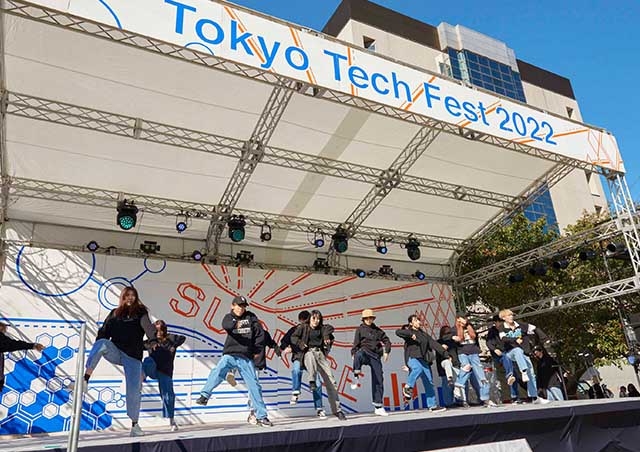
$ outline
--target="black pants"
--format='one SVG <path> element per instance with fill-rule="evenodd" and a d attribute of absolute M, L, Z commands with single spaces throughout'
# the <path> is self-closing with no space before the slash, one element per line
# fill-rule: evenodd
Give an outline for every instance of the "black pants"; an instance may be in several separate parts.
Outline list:
<path fill-rule="evenodd" d="M 363 365 L 367 365 L 371 367 L 372 387 L 372 395 L 373 405 L 378 408 L 383 406 L 383 395 L 384 391 L 383 384 L 383 371 L 381 359 L 378 355 L 363 349 L 359 349 L 354 356 L 354 373 L 359 373 Z"/>

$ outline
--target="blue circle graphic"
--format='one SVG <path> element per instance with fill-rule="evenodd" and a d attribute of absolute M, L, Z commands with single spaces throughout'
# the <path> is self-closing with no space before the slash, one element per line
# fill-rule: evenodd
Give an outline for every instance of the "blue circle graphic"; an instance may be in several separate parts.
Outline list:
<path fill-rule="evenodd" d="M 117 285 L 122 286 L 122 288 L 131 286 L 132 285 L 130 280 L 124 277 L 113 277 L 103 282 L 100 286 L 98 290 L 98 300 L 105 308 L 110 309 L 118 307 L 118 302 L 113 303 L 109 300 L 107 296 L 108 292 L 112 287 Z"/>
<path fill-rule="evenodd" d="M 78 287 L 72 290 L 66 292 L 58 293 L 48 293 L 37 289 L 29 284 L 26 280 L 22 272 L 21 267 L 21 261 L 22 255 L 26 246 L 22 246 L 20 249 L 16 258 L 16 271 L 18 276 L 22 282 L 27 288 L 33 292 L 42 296 L 49 297 L 61 297 L 70 295 L 82 289 L 92 278 L 95 271 L 96 263 L 96 259 L 94 254 L 91 254 L 92 261 L 91 264 L 91 270 L 85 281 L 81 283 Z"/>
<path fill-rule="evenodd" d="M 98 0 L 98 2 L 104 6 L 112 16 L 114 19 L 118 28 L 122 29 L 122 26 L 120 21 L 117 15 L 111 7 L 111 6 L 106 3 L 106 0 Z"/>
<path fill-rule="evenodd" d="M 150 264 L 148 262 L 149 258 L 145 258 L 144 262 L 144 266 L 145 268 L 149 273 L 156 274 L 160 273 L 166 269 L 167 263 L 164 259 L 162 262 L 162 265 L 160 269 L 157 270 L 155 269 L 150 268 Z"/>

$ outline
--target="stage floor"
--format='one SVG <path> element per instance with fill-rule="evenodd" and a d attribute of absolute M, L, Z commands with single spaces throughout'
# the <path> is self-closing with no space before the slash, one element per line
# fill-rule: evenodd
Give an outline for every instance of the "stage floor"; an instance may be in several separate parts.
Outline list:
<path fill-rule="evenodd" d="M 271 417 L 275 427 L 264 428 L 242 423 L 214 423 L 192 426 L 182 426 L 179 432 L 169 432 L 167 427 L 145 427 L 146 436 L 139 438 L 129 438 L 127 431 L 80 432 L 79 450 L 88 452 L 153 451 L 199 452 L 210 451 L 270 450 L 284 452 L 289 450 L 366 451 L 405 451 L 428 450 L 525 438 L 533 451 L 640 451 L 640 398 L 555 402 L 547 406 L 531 405 L 506 405 L 496 408 L 473 407 L 468 409 L 451 409 L 441 413 L 433 413 L 423 410 L 392 412 L 387 418 L 370 414 L 351 414 L 346 422 L 331 416 L 325 420 L 304 417 L 288 418 Z M 64 450 L 66 446 L 66 433 L 11 439 L 4 436 L 0 449 L 15 452 Z M 493 450 L 487 445 L 486 452 Z"/>

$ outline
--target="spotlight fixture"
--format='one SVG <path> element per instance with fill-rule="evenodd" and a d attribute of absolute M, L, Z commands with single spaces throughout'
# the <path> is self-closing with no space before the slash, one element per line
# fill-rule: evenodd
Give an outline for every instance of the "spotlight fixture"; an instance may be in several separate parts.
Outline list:
<path fill-rule="evenodd" d="M 241 250 L 240 252 L 236 254 L 236 260 L 238 264 L 248 264 L 254 261 L 254 255 L 250 252 L 245 250 Z"/>
<path fill-rule="evenodd" d="M 426 276 L 425 274 L 418 270 L 418 271 L 415 272 L 414 275 L 418 280 L 424 280 Z"/>
<path fill-rule="evenodd" d="M 144 252 L 146 254 L 155 254 L 155 253 L 160 251 L 160 245 L 156 244 L 158 243 L 154 241 L 144 241 L 140 246 L 140 250 Z"/>
<path fill-rule="evenodd" d="M 381 237 L 377 240 L 374 243 L 376 247 L 376 251 L 381 254 L 387 254 L 388 250 L 385 239 Z"/>
<path fill-rule="evenodd" d="M 360 278 L 364 278 L 366 276 L 366 272 L 362 269 L 354 269 L 353 272 L 355 274 Z"/>
<path fill-rule="evenodd" d="M 419 241 L 415 237 L 410 236 L 405 246 L 407 253 L 408 257 L 413 261 L 419 260 L 421 256 L 420 245 Z"/>
<path fill-rule="evenodd" d="M 228 229 L 228 237 L 234 242 L 239 242 L 245 239 L 245 227 L 246 223 L 244 215 L 232 215 L 227 223 Z"/>
<path fill-rule="evenodd" d="M 327 261 L 326 258 L 322 258 L 318 257 L 319 258 L 316 258 L 313 264 L 313 267 L 315 271 L 326 270 L 328 270 L 329 266 Z"/>
<path fill-rule="evenodd" d="M 135 205 L 134 201 L 129 201 L 125 199 L 118 201 L 117 207 L 117 224 L 121 229 L 126 230 L 130 230 L 136 226 L 138 209 Z"/>
<path fill-rule="evenodd" d="M 596 252 L 590 249 L 586 249 L 579 252 L 579 259 L 583 261 L 592 260 L 596 258 Z"/>
<path fill-rule="evenodd" d="M 530 267 L 529 269 L 529 273 L 534 276 L 545 276 L 547 272 L 547 267 L 545 264 L 541 263 L 537 263 Z"/>
<path fill-rule="evenodd" d="M 525 278 L 524 274 L 518 272 L 510 275 L 509 274 L 508 280 L 511 284 L 523 282 Z"/>
<path fill-rule="evenodd" d="M 260 238 L 262 242 L 266 242 L 270 241 L 272 237 L 271 226 L 268 225 L 266 221 L 265 222 L 261 227 L 261 229 Z"/>
<path fill-rule="evenodd" d="M 394 274 L 393 268 L 389 265 L 382 265 L 379 270 L 378 273 L 383 276 L 390 276 Z"/>
<path fill-rule="evenodd" d="M 196 261 L 196 262 L 200 262 L 203 258 L 204 257 L 203 253 L 199 250 L 194 250 L 192 254 L 191 255 L 192 259 Z"/>
<path fill-rule="evenodd" d="M 561 259 L 553 260 L 552 265 L 553 269 L 557 270 L 566 269 L 569 265 L 569 260 L 564 258 Z"/>
<path fill-rule="evenodd" d="M 188 227 L 188 215 L 184 214 L 180 214 L 176 216 L 176 229 L 178 233 L 181 233 L 185 231 Z"/>
<path fill-rule="evenodd" d="M 312 244 L 317 248 L 321 248 L 325 246 L 325 241 L 324 234 L 321 229 L 318 229 L 314 231 L 314 236 Z"/>
<path fill-rule="evenodd" d="M 339 226 L 336 230 L 332 237 L 332 245 L 334 250 L 339 253 L 343 253 L 347 251 L 348 247 L 348 235 L 347 231 L 343 228 Z"/>
<path fill-rule="evenodd" d="M 86 248 L 91 252 L 93 252 L 97 251 L 100 247 L 98 243 L 94 240 L 92 240 L 86 244 Z"/>
<path fill-rule="evenodd" d="M 623 243 L 616 243 L 610 242 L 606 247 L 606 257 L 616 259 L 623 259 L 630 260 L 630 255 L 625 244 Z"/>

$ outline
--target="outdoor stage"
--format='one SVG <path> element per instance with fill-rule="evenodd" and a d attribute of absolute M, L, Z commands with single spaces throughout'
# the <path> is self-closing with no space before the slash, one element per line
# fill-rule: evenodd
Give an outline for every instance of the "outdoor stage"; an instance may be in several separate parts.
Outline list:
<path fill-rule="evenodd" d="M 133 439 L 126 436 L 129 432 L 81 432 L 79 450 L 95 452 L 154 451 L 198 452 L 211 451 L 241 451 L 256 450 L 281 452 L 298 450 L 331 451 L 404 451 L 433 450 L 473 444 L 491 443 L 525 438 L 533 451 L 578 451 L 582 452 L 611 451 L 637 451 L 640 447 L 640 399 L 618 399 L 614 400 L 590 400 L 555 403 L 544 407 L 531 405 L 505 406 L 493 409 L 475 407 L 468 409 L 453 409 L 443 413 L 433 414 L 427 411 L 397 412 L 386 418 L 365 414 L 351 415 L 345 423 L 331 417 L 325 421 L 309 418 L 273 418 L 274 428 L 260 428 L 246 424 L 210 424 L 192 427 L 184 426 L 178 433 L 170 433 L 163 429 L 147 429 L 145 437 Z M 66 437 L 63 433 L 49 436 L 7 440 L 2 443 L 1 449 L 15 451 L 57 451 L 66 449 Z M 485 452 L 496 450 L 487 445 Z"/>

